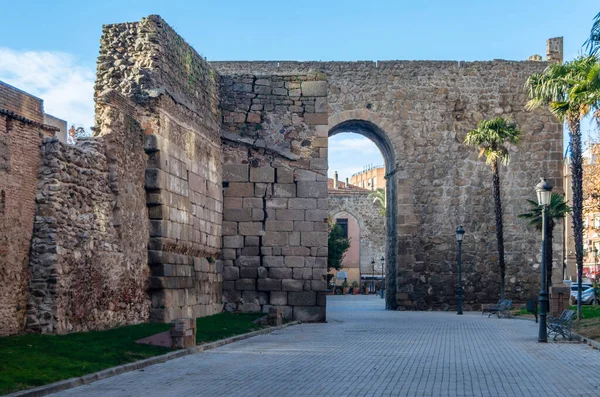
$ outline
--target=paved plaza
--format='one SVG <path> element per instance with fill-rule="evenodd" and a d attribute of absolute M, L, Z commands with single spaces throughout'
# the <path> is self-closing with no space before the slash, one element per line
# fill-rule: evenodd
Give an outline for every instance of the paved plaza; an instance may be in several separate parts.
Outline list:
<path fill-rule="evenodd" d="M 202 353 L 188 356 L 55 394 L 62 397 L 75 396 L 338 396 L 600 396 L 600 352 L 578 343 L 537 343 L 537 326 L 533 321 L 490 318 L 474 312 L 459 316 L 452 312 L 399 312 L 383 310 L 383 301 L 376 296 L 330 296 L 328 300 L 328 324 L 302 324 L 228 345 Z"/>

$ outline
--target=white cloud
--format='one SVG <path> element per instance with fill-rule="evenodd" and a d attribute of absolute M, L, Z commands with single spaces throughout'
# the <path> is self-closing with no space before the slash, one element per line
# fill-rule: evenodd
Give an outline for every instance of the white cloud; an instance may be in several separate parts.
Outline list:
<path fill-rule="evenodd" d="M 380 152 L 376 145 L 369 139 L 358 134 L 346 133 L 341 133 L 329 138 L 329 150 L 333 152 L 333 150 L 342 152 L 345 151 L 354 151 L 358 150 L 365 154 L 380 154 Z"/>
<path fill-rule="evenodd" d="M 93 125 L 94 112 L 93 107 L 93 88 L 95 76 L 94 72 L 91 68 L 80 65 L 72 55 L 66 53 L 54 52 L 19 51 L 0 47 L 0 80 L 5 82 L 44 100 L 44 112 L 68 121 L 69 126 L 73 124 L 82 125 L 87 129 Z"/>
<path fill-rule="evenodd" d="M 328 173 L 329 177 L 333 177 L 334 171 L 338 171 L 339 178 L 343 181 L 347 178 L 349 178 L 355 173 L 363 171 L 365 167 L 370 164 L 375 166 L 385 164 L 380 151 L 371 140 L 357 134 L 343 133 L 329 138 L 328 151 Z"/>

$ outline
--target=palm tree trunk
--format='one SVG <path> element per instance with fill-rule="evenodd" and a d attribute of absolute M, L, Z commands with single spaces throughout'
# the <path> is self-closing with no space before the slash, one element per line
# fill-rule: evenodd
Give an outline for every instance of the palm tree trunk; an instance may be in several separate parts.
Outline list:
<path fill-rule="evenodd" d="M 580 120 L 578 115 L 573 115 L 567 118 L 571 141 L 571 166 L 573 198 L 572 213 L 575 248 L 575 252 L 577 268 L 578 282 L 577 317 L 581 320 L 581 301 L 583 270 L 583 232 L 582 209 L 583 205 L 582 178 L 583 174 L 582 157 L 582 147 L 580 125 Z"/>
<path fill-rule="evenodd" d="M 500 180 L 497 160 L 495 160 L 491 166 L 493 174 L 493 193 L 495 205 L 495 212 L 496 232 L 498 252 L 501 283 L 500 288 L 500 299 L 505 299 L 505 271 L 504 252 L 503 233 L 502 210 L 500 191 Z"/>

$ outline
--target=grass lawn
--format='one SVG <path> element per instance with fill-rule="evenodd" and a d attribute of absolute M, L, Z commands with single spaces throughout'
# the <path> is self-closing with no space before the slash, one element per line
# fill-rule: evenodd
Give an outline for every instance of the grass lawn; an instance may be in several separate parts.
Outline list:
<path fill-rule="evenodd" d="M 224 312 L 219 314 L 196 319 L 197 327 L 196 343 L 200 344 L 214 341 L 264 328 L 264 326 L 252 322 L 265 315 L 264 313 L 243 313 L 235 314 L 228 312 Z"/>
<path fill-rule="evenodd" d="M 600 305 L 582 305 L 582 318 L 580 321 L 574 320 L 573 323 L 573 327 L 574 331 L 588 338 L 598 341 L 600 341 Z M 577 312 L 576 306 L 571 306 L 571 309 Z"/>
<path fill-rule="evenodd" d="M 0 395 L 91 373 L 115 366 L 166 353 L 173 349 L 162 347 L 136 344 L 135 340 L 168 330 L 170 324 L 140 324 L 107 330 L 61 335 L 50 335 L 30 334 L 4 337 L 0 337 Z M 209 342 L 252 331 L 264 327 L 251 322 L 265 315 L 261 313 L 233 314 L 227 312 L 197 319 L 197 343 Z"/>
<path fill-rule="evenodd" d="M 582 305 L 582 318 L 579 322 L 576 318 L 573 321 L 573 330 L 577 333 L 593 340 L 600 341 L 600 305 Z M 516 309 L 510 312 L 513 316 L 526 317 L 534 318 L 535 317 L 524 308 L 521 309 Z M 577 306 L 570 306 L 571 309 L 577 312 Z"/>

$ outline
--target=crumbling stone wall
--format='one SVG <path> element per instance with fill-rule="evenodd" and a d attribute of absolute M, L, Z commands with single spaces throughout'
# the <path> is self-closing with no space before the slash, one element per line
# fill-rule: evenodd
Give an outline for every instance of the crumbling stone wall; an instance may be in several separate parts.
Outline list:
<path fill-rule="evenodd" d="M 0 336 L 12 334 L 24 330 L 27 300 L 29 250 L 33 227 L 38 166 L 40 161 L 39 150 L 43 136 L 52 136 L 57 129 L 43 124 L 43 104 L 40 100 L 0 81 L 0 281 Z"/>
<path fill-rule="evenodd" d="M 147 292 L 149 273 L 147 262 L 147 238 L 149 223 L 145 206 L 144 175 L 146 164 L 141 126 L 135 121 L 133 105 L 123 106 L 128 101 L 113 94 L 113 104 L 107 96 L 99 107 L 102 123 L 98 126 L 97 137 L 80 140 L 76 145 L 67 145 L 54 138 L 46 139 L 42 146 L 42 164 L 40 168 L 34 233 L 31 245 L 30 271 L 31 275 L 27 323 L 27 328 L 34 331 L 61 333 L 105 328 L 148 321 L 150 301 Z"/>
<path fill-rule="evenodd" d="M 145 183 L 150 224 L 148 248 L 148 259 L 151 270 L 150 287 L 152 299 L 151 320 L 166 321 L 181 317 L 196 317 L 213 314 L 222 310 L 220 261 L 222 212 L 219 91 L 218 77 L 208 64 L 171 28 L 159 16 L 151 16 L 139 22 L 104 26 L 95 88 L 97 97 L 108 89 L 113 89 L 128 97 L 144 109 L 139 119 L 146 135 L 146 151 L 148 158 Z"/>
<path fill-rule="evenodd" d="M 263 76 L 247 74 L 238 75 L 232 74 L 221 77 L 223 117 L 223 178 L 228 184 L 225 194 L 223 221 L 224 300 L 228 309 L 246 311 L 268 311 L 271 306 L 282 306 L 285 317 L 308 321 L 323 321 L 325 317 L 327 234 L 327 128 L 326 98 L 327 83 L 320 74 Z"/>
<path fill-rule="evenodd" d="M 456 254 L 454 230 L 461 223 L 467 232 L 463 246 L 465 305 L 472 306 L 498 300 L 499 275 L 495 236 L 490 170 L 477 156 L 476 151 L 462 144 L 467 131 L 475 127 L 479 120 L 499 115 L 512 117 L 523 132 L 523 141 L 513 152 L 511 166 L 500 169 L 504 212 L 507 277 L 507 297 L 521 302 L 539 291 L 539 235 L 526 228 L 526 223 L 516 217 L 526 208 L 525 199 L 534 197 L 533 188 L 541 175 L 547 176 L 558 192 L 562 191 L 562 127 L 546 110 L 524 111 L 527 96 L 522 87 L 528 76 L 545 68 L 545 62 L 516 62 L 499 60 L 487 62 L 441 62 L 419 61 L 352 62 L 211 62 L 220 73 L 266 75 L 323 73 L 328 76 L 328 129 L 353 121 L 368 121 L 378 127 L 393 144 L 396 163 L 389 174 L 398 185 L 393 193 L 397 199 L 397 261 L 391 264 L 395 268 L 395 282 L 397 306 L 408 309 L 445 308 L 454 305 L 456 293 Z M 561 252 L 556 252 L 554 258 L 561 258 Z M 349 132 L 365 132 L 353 130 L 350 123 Z"/>
<path fill-rule="evenodd" d="M 355 217 L 359 224 L 360 232 L 359 253 L 361 274 L 371 274 L 373 270 L 372 260 L 375 260 L 375 274 L 381 274 L 381 263 L 380 258 L 385 255 L 386 245 L 385 218 L 380 212 L 380 207 L 373 203 L 373 199 L 369 198 L 369 192 L 356 190 L 344 189 L 334 190 L 330 189 L 328 192 L 328 206 L 329 216 L 333 218 L 338 214 L 344 212 L 348 213 Z"/>

